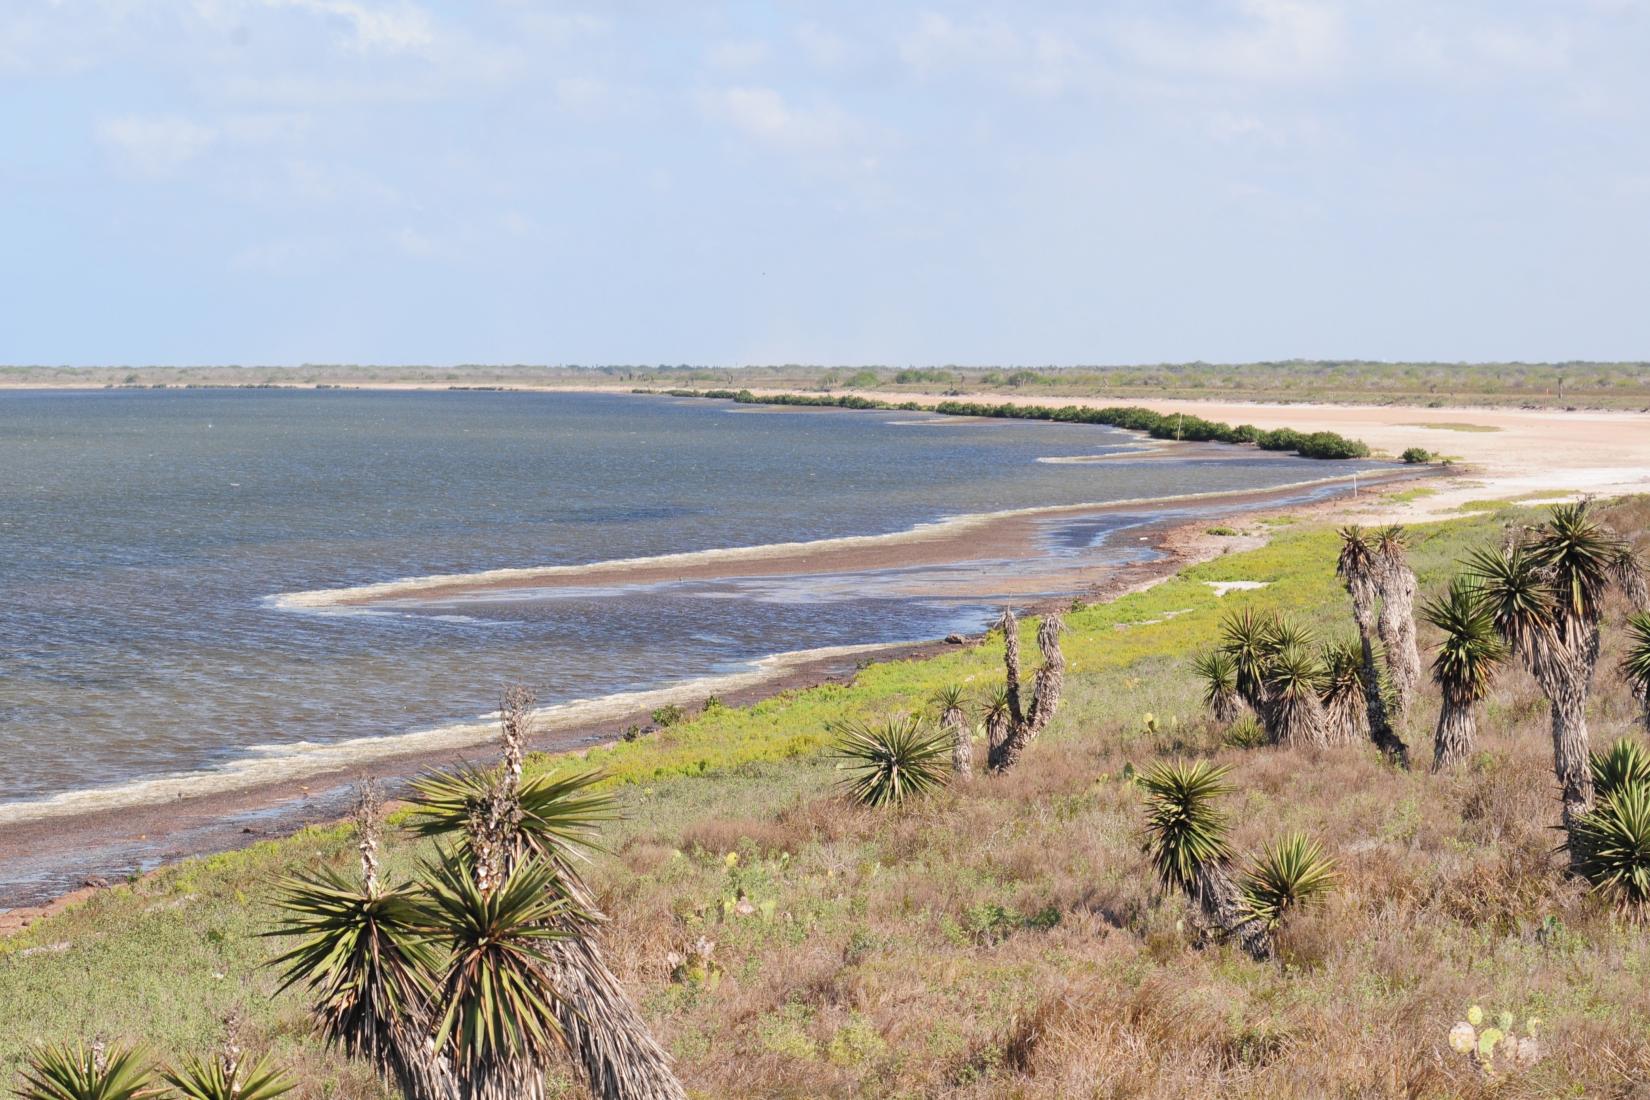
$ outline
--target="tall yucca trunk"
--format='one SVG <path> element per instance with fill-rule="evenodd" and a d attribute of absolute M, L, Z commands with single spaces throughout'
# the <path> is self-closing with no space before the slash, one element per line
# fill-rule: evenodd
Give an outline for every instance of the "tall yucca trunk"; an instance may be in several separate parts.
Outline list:
<path fill-rule="evenodd" d="M 972 773 L 973 759 L 972 732 L 969 727 L 965 714 L 960 707 L 948 706 L 945 710 L 941 719 L 943 726 L 951 732 L 952 740 L 952 766 L 954 774 L 966 777 Z"/>
<path fill-rule="evenodd" d="M 1314 694 L 1304 691 L 1291 697 L 1277 696 L 1270 705 L 1272 720 L 1268 728 L 1273 743 L 1289 747 L 1327 746 L 1330 742 L 1327 730 L 1327 718 L 1322 704 Z"/>
<path fill-rule="evenodd" d="M 1538 682 L 1549 699 L 1555 775 L 1561 787 L 1564 826 L 1570 834 L 1581 816 L 1592 809 L 1594 797 L 1590 760 L 1586 705 L 1600 648 L 1600 632 L 1597 624 L 1565 620 L 1553 638 L 1539 645 L 1537 660 L 1532 662 Z"/>
<path fill-rule="evenodd" d="M 1007 738 L 1011 725 L 1010 717 L 1006 709 L 989 713 L 985 723 L 985 732 L 987 744 L 987 762 L 997 758 L 1000 752 L 1000 747 Z"/>
<path fill-rule="evenodd" d="M 988 769 L 995 772 L 1007 770 L 1018 761 L 1025 749 L 1054 716 L 1062 692 L 1065 663 L 1059 642 L 1064 622 L 1058 614 L 1050 613 L 1043 618 L 1036 638 L 1045 662 L 1035 676 L 1030 704 L 1022 706 L 1017 620 L 1010 609 L 1006 609 L 1001 621 L 1005 636 L 1005 668 L 1010 726 L 1000 742 L 992 746 L 988 758 Z"/>
<path fill-rule="evenodd" d="M 1453 686 L 1445 685 L 1442 690 L 1442 704 L 1435 732 L 1433 771 L 1439 771 L 1454 767 L 1466 761 L 1474 749 L 1476 737 L 1475 701 L 1471 695 Z"/>
<path fill-rule="evenodd" d="M 1354 619 L 1359 634 L 1363 689 L 1367 721 L 1365 727 L 1369 738 L 1388 759 L 1407 766 L 1407 745 L 1394 730 L 1387 709 L 1375 656 L 1376 611 L 1379 589 L 1365 558 L 1350 564 L 1343 578 L 1352 602 Z"/>
<path fill-rule="evenodd" d="M 1407 745 L 1392 727 L 1381 688 L 1372 640 L 1366 623 L 1360 620 L 1360 647 L 1363 670 L 1362 682 L 1367 720 L 1366 729 L 1371 741 L 1388 759 L 1406 767 L 1408 763 Z"/>
<path fill-rule="evenodd" d="M 1270 935 L 1263 922 L 1254 918 L 1243 903 L 1242 894 L 1224 862 L 1210 860 L 1196 865 L 1192 887 L 1192 900 L 1207 923 L 1235 941 L 1247 953 L 1256 960 L 1264 960 L 1270 957 L 1272 948 Z"/>
<path fill-rule="evenodd" d="M 1364 740 L 1368 735 L 1368 720 L 1364 697 L 1362 691 L 1335 695 L 1324 704 L 1326 736 L 1326 743 L 1333 745 L 1353 744 Z"/>
<path fill-rule="evenodd" d="M 674 1074 L 669 1056 L 652 1036 L 645 1022 L 602 956 L 592 932 L 553 943 L 552 980 L 563 998 L 556 1011 L 571 1054 L 592 1097 L 598 1100 L 685 1100 L 686 1094 Z"/>
<path fill-rule="evenodd" d="M 1417 579 L 1399 551 L 1384 553 L 1380 580 L 1381 600 L 1378 629 L 1387 660 L 1397 717 L 1400 723 L 1412 704 L 1421 676 L 1421 663 L 1417 647 L 1414 611 Z"/>
<path fill-rule="evenodd" d="M 1243 701 L 1237 693 L 1221 693 L 1214 696 L 1211 705 L 1212 716 L 1216 722 L 1222 725 L 1228 725 L 1235 722 L 1242 715 Z"/>

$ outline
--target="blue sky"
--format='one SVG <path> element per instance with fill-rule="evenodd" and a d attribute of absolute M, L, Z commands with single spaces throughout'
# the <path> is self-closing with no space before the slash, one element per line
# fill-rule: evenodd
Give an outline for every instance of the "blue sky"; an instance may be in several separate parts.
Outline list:
<path fill-rule="evenodd" d="M 0 363 L 552 362 L 1104 363 L 1309 357 L 1536 359 L 1650 358 L 1650 4 L 1637 0 L 1271 0 L 909 5 L 894 3 L 715 5 L 620 0 L 583 8 L 516 0 L 0 0 Z"/>

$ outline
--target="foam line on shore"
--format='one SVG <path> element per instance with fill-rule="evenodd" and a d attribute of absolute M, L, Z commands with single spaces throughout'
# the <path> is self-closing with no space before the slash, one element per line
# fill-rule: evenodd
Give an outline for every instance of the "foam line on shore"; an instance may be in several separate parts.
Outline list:
<path fill-rule="evenodd" d="M 375 600 L 409 597 L 432 590 L 514 584 L 529 588 L 533 583 L 596 573 L 619 572 L 663 566 L 682 567 L 740 561 L 754 561 L 950 538 L 996 523 L 1016 519 L 1084 513 L 1221 498 L 1239 499 L 1347 482 L 1372 473 L 1367 471 L 1248 489 L 1228 489 L 1065 505 L 1048 505 L 948 517 L 895 532 L 681 552 L 568 565 L 503 568 L 474 572 L 410 577 L 364 585 L 281 593 L 264 598 L 269 605 L 283 610 L 312 611 L 354 610 L 353 606 Z"/>
<path fill-rule="evenodd" d="M 213 768 L 142 779 L 122 784 L 69 791 L 44 798 L 0 804 L 0 827 L 45 819 L 167 803 L 181 799 L 347 772 L 351 769 L 385 757 L 446 752 L 484 745 L 498 736 L 497 712 L 476 719 L 398 734 L 354 738 L 334 743 L 301 742 L 292 744 L 250 746 L 246 757 Z M 649 689 L 615 693 L 545 706 L 535 712 L 538 735 L 619 719 L 629 714 L 671 704 L 698 703 L 710 695 L 747 689 L 778 678 L 797 667 L 817 661 L 902 649 L 917 642 L 891 642 L 798 650 L 756 659 L 740 670 L 684 680 Z"/>

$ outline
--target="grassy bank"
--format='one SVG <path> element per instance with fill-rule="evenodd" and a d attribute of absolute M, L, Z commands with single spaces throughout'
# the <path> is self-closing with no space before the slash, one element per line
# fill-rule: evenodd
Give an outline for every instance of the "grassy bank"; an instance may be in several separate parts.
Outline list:
<path fill-rule="evenodd" d="M 1279 528 L 1272 544 L 1194 567 L 1151 590 L 1070 614 L 1068 690 L 1059 716 L 1012 774 L 973 780 L 905 813 L 860 812 L 835 798 L 828 723 L 914 709 L 946 683 L 984 689 L 1000 679 L 998 646 L 865 668 L 853 684 L 796 691 L 743 710 L 717 707 L 651 736 L 537 768 L 605 767 L 627 812 L 589 873 L 613 919 L 605 934 L 610 956 L 699 1096 L 1617 1096 L 1650 1073 L 1650 954 L 1645 935 L 1559 873 L 1546 706 L 1522 674 L 1506 678 L 1488 701 L 1479 756 L 1455 777 L 1392 770 L 1367 746 L 1319 752 L 1229 746 L 1201 714 L 1185 657 L 1213 642 L 1221 615 L 1233 607 L 1283 608 L 1339 637 L 1351 633 L 1346 601 L 1333 575 L 1334 532 L 1298 524 Z M 279 995 L 267 969 L 270 885 L 283 873 L 321 859 L 351 865 L 349 838 L 336 828 L 186 864 L 104 892 L 0 945 L 0 1082 L 8 1081 L 31 1041 L 74 1036 L 142 1039 L 165 1053 L 204 1049 L 238 1015 L 247 1046 L 266 1047 L 300 1074 L 305 1097 L 381 1097 L 369 1075 L 316 1046 L 298 997 Z M 1322 838 L 1344 871 L 1336 893 L 1285 932 L 1282 963 L 1254 963 L 1232 948 L 1194 946 L 1183 901 L 1158 892 L 1140 844 L 1140 792 L 1128 777 L 1159 758 L 1197 754 L 1234 765 L 1234 844 L 1244 853 L 1296 827 Z M 1447 1032 L 1471 1004 L 1540 1020 L 1541 1061 L 1493 1080 L 1447 1046 Z M 1504 522 L 1528 514 L 1502 508 L 1419 529 L 1412 559 L 1428 594 L 1467 548 L 1497 542 Z M 1606 651 L 1592 714 L 1595 746 L 1629 730 L 1635 711 Z M 667 953 L 703 936 L 714 941 L 715 981 L 673 981 Z M 1645 531 L 1650 501 L 1605 509 L 1618 530 Z M 1404 734 L 1425 751 L 1436 702 L 1431 692 Z M 399 878 L 419 853 L 405 838 L 390 845 L 388 878 Z M 1266 587 L 1216 597 L 1215 581 L 1262 581 Z"/>

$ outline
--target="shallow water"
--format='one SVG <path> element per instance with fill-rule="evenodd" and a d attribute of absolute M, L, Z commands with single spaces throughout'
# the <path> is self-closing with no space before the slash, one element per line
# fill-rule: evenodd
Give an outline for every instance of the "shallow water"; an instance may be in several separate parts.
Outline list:
<path fill-rule="evenodd" d="M 915 587 L 896 576 L 777 578 L 564 590 L 539 599 L 493 597 L 326 614 L 280 609 L 271 596 L 410 576 L 601 561 L 694 550 L 894 532 L 946 517 L 1027 507 L 1282 485 L 1351 471 L 1352 467 L 1236 450 L 1218 461 L 1051 463 L 1040 459 L 1120 453 L 1139 447 L 1138 436 L 1093 426 L 937 418 L 922 414 L 770 409 L 626 395 L 239 391 L 0 392 L 0 822 L 29 812 L 20 806 L 69 792 L 286 757 L 317 746 L 472 721 L 490 709 L 505 681 L 524 680 L 551 704 L 746 669 L 754 659 L 784 651 L 934 637 L 979 627 L 992 612 L 985 594 L 949 598 L 942 569 Z M 1142 552 L 1120 532 L 1144 518 L 1134 514 L 1048 528 L 1050 554 Z"/>

